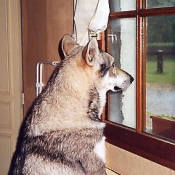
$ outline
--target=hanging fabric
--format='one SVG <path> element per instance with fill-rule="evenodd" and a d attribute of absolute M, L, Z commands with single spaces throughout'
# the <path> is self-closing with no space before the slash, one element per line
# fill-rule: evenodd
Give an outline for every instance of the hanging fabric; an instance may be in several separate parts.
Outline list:
<path fill-rule="evenodd" d="M 109 12 L 109 5 L 108 0 L 74 0 L 74 33 L 73 35 L 75 39 L 80 45 L 85 46 L 89 40 L 91 36 L 95 36 L 104 31 L 107 27 Z"/>

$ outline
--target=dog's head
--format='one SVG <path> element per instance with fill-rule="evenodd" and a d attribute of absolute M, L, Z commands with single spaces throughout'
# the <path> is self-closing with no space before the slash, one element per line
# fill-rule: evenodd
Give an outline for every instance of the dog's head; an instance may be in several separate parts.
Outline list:
<path fill-rule="evenodd" d="M 74 39 L 68 35 L 65 35 L 62 40 L 62 50 L 65 57 L 65 59 L 73 57 L 82 50 L 82 58 L 86 65 L 84 68 L 90 67 L 91 71 L 92 72 L 96 72 L 94 73 L 98 76 L 98 80 L 96 80 L 97 85 L 95 86 L 100 90 L 105 89 L 106 91 L 111 90 L 115 92 L 118 91 L 122 90 L 126 90 L 133 81 L 134 79 L 131 75 L 121 69 L 120 69 L 114 65 L 114 58 L 109 54 L 105 52 L 99 50 L 97 40 L 93 37 L 88 44 L 83 48 L 77 43 L 76 43 Z"/>

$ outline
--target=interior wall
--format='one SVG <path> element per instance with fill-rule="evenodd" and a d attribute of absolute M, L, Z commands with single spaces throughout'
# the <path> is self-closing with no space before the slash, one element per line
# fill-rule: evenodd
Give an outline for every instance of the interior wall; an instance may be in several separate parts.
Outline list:
<path fill-rule="evenodd" d="M 153 162 L 141 157 L 122 149 L 112 145 L 108 143 L 106 143 L 107 152 L 106 155 L 106 167 L 113 170 L 118 173 L 122 175 L 174 175 L 175 173 L 175 171 L 165 167 Z"/>
<path fill-rule="evenodd" d="M 23 71 L 24 89 L 25 99 L 24 112 L 25 114 L 35 98 L 36 72 L 36 66 L 37 62 L 42 61 L 59 61 L 60 59 L 58 52 L 58 45 L 60 41 L 64 34 L 68 34 L 72 35 L 73 29 L 73 0 L 68 1 L 62 0 L 57 1 L 45 0 L 21 0 L 22 14 L 22 29 L 23 51 Z M 44 75 L 46 81 L 54 69 L 54 67 L 46 65 L 48 66 L 44 66 Z"/>

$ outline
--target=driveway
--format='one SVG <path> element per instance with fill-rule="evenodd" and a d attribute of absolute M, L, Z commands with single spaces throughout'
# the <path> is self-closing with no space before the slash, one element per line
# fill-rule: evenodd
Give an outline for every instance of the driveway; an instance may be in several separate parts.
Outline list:
<path fill-rule="evenodd" d="M 152 128 L 152 125 L 151 120 L 149 117 L 151 112 L 151 114 L 153 114 L 162 115 L 162 114 L 171 116 L 175 116 L 175 85 L 165 84 L 161 84 L 147 83 L 146 89 L 147 91 L 146 97 L 146 101 L 147 107 L 146 105 L 147 115 L 147 129 Z"/>

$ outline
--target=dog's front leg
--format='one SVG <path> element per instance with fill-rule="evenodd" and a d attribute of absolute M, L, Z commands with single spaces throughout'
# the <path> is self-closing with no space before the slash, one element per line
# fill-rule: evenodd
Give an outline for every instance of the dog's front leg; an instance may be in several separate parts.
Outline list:
<path fill-rule="evenodd" d="M 105 164 L 103 160 L 97 155 L 93 152 L 90 153 L 81 160 L 81 165 L 86 175 L 107 175 L 105 168 Z"/>

